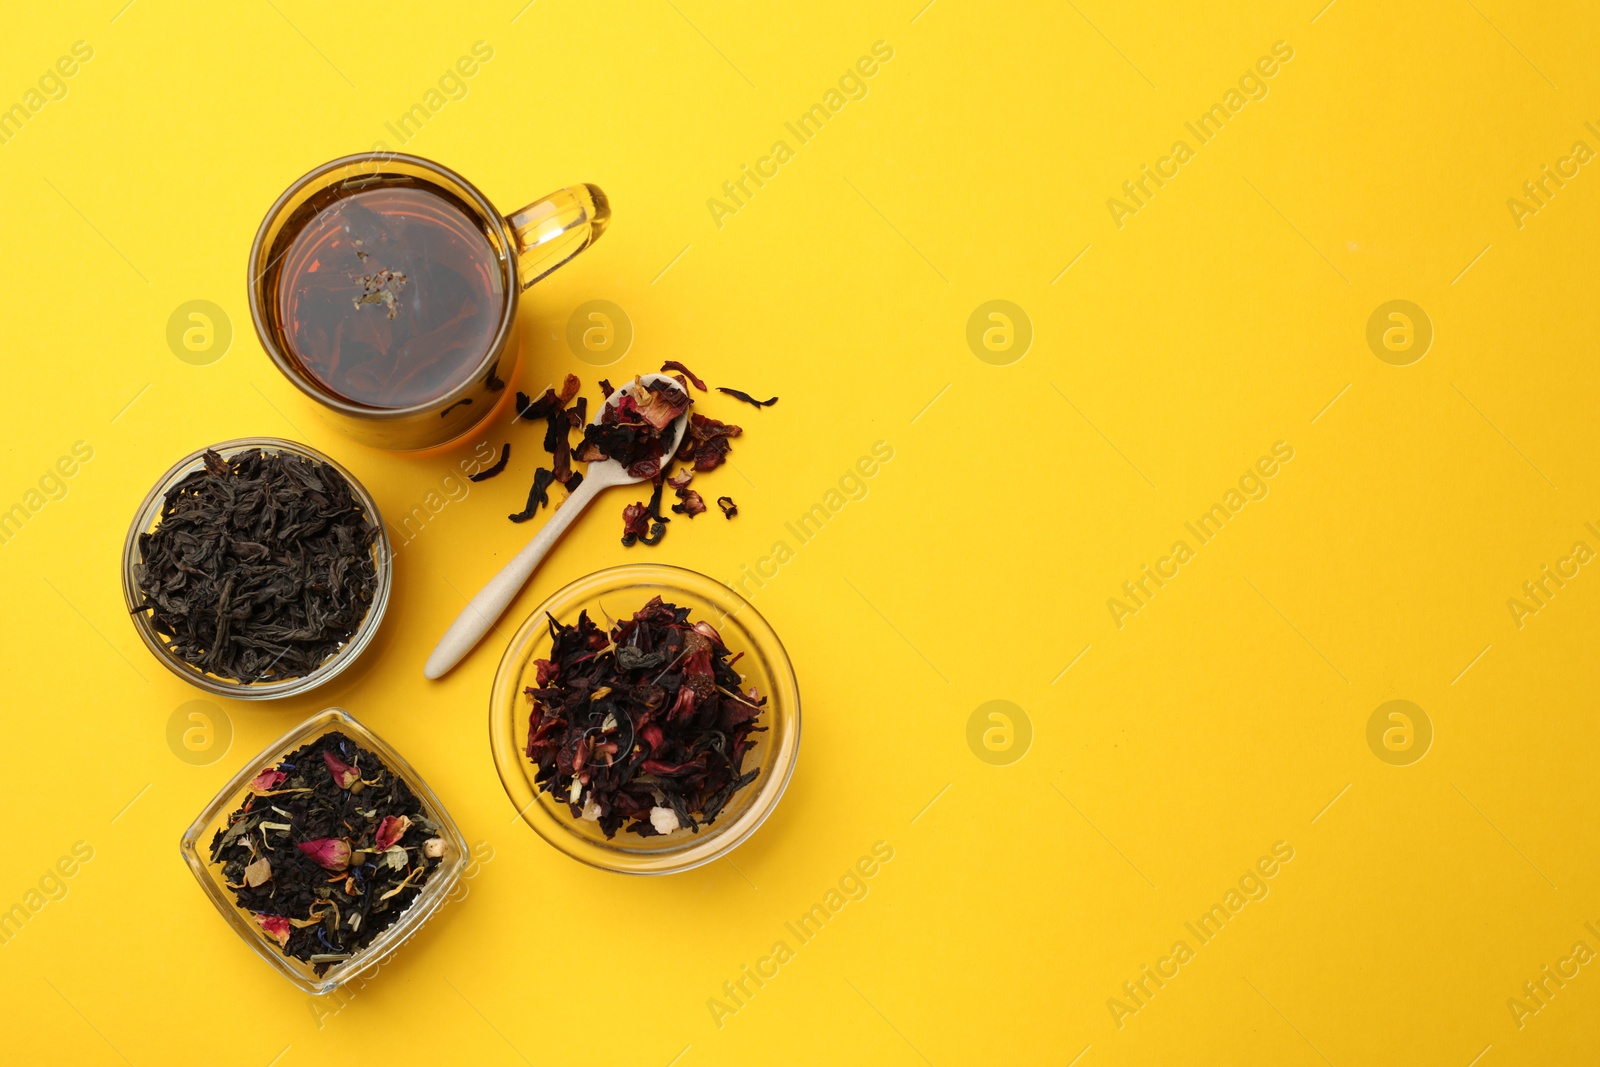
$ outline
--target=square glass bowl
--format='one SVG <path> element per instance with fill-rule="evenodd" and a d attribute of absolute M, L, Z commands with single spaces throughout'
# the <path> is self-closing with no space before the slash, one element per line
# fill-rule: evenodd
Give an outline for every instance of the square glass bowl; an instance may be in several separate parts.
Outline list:
<path fill-rule="evenodd" d="M 490 703 L 490 744 L 500 781 L 521 817 L 547 842 L 569 856 L 599 868 L 626 874 L 656 875 L 683 872 L 722 857 L 751 836 L 777 807 L 796 764 L 800 740 L 800 697 L 795 673 L 778 635 L 747 600 L 723 584 L 697 572 L 665 565 L 635 564 L 601 570 L 568 584 L 535 609 L 513 638 L 499 666 Z M 562 797 L 542 790 L 536 781 L 537 768 L 525 755 L 532 706 L 523 689 L 536 683 L 536 659 L 549 657 L 552 641 L 546 614 L 569 626 L 583 610 L 607 634 L 616 620 L 630 618 L 654 596 L 691 611 L 690 620 L 710 623 L 730 651 L 740 656 L 733 668 L 768 701 L 757 723 L 766 730 L 756 734 L 744 769 L 759 768 L 757 780 L 735 793 L 714 822 L 694 832 L 684 828 L 662 836 L 641 837 L 621 829 L 609 840 L 596 822 L 575 818 Z"/>
<path fill-rule="evenodd" d="M 316 714 L 269 745 L 237 773 L 207 805 L 181 838 L 180 852 L 208 898 L 234 930 L 270 965 L 304 992 L 323 996 L 382 961 L 417 931 L 444 901 L 468 865 L 468 848 L 462 834 L 429 786 L 393 748 L 341 708 L 330 708 Z M 227 819 L 248 794 L 248 782 L 263 770 L 276 766 L 287 754 L 331 732 L 340 732 L 376 756 L 411 789 L 446 841 L 446 854 L 401 917 L 349 959 L 335 963 L 319 978 L 312 965 L 284 955 L 226 886 L 220 865 L 210 860 L 210 844 L 216 832 L 227 826 Z"/>

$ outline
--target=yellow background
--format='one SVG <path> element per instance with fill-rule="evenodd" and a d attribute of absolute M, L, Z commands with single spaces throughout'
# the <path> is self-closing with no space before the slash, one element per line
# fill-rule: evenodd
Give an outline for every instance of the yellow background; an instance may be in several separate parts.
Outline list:
<path fill-rule="evenodd" d="M 0 340 L 7 395 L 0 508 L 16 503 L 80 439 L 95 455 L 0 551 L 8 741 L 0 750 L 0 908 L 19 902 L 78 840 L 95 854 L 0 952 L 0 1017 L 10 1062 L 306 1064 L 368 1056 L 484 1063 L 979 1063 L 1563 1064 L 1591 1061 L 1600 1029 L 1600 965 L 1591 962 L 1520 1028 L 1506 1002 L 1600 926 L 1594 681 L 1600 580 L 1588 565 L 1519 630 L 1506 602 L 1600 523 L 1594 350 L 1600 181 L 1591 162 L 1520 228 L 1506 202 L 1581 140 L 1600 149 L 1600 12 L 1579 2 L 1076 4 L 667 2 L 326 5 L 293 0 L 12 5 L 0 43 L 0 105 L 18 100 L 79 39 L 95 54 L 0 152 Z M 451 454 L 423 459 L 372 452 L 327 429 L 260 352 L 245 306 L 245 253 L 270 201 L 304 170 L 382 140 L 458 168 L 507 212 L 561 185 L 590 180 L 610 194 L 615 219 L 600 244 L 529 293 L 522 389 L 685 362 L 710 381 L 783 397 L 775 409 L 705 406 L 746 426 L 730 467 L 696 484 L 739 499 L 739 518 L 678 521 L 657 550 L 619 546 L 621 493 L 602 502 L 546 561 L 503 628 L 571 577 L 626 560 L 671 562 L 729 579 L 755 562 L 879 440 L 895 457 L 753 599 L 788 644 L 806 703 L 800 766 L 777 814 L 729 860 L 671 879 L 632 880 L 575 865 L 515 822 L 491 766 L 484 713 L 500 637 L 438 685 L 421 680 L 422 659 L 461 604 L 532 532 L 510 524 L 538 458 L 538 430 L 496 422 Z M 515 441 L 511 471 L 449 504 L 401 551 L 385 629 L 356 669 L 316 693 L 263 706 L 217 700 L 232 748 L 197 767 L 168 749 L 167 720 L 198 693 L 160 668 L 124 617 L 117 575 L 126 522 L 160 471 L 195 447 L 253 433 L 304 439 L 349 465 L 393 517 L 417 506 L 479 439 Z M 254 958 L 209 908 L 176 855 L 179 832 L 236 767 L 295 721 L 336 703 L 405 751 L 491 861 L 374 980 L 337 1003 L 303 997 Z M 1270 486 L 1119 630 L 1106 606 L 1279 440 L 1295 449 Z M 776 140 L 879 40 L 895 54 L 809 144 L 719 229 L 705 203 Z M 880 840 L 895 858 L 720 1029 L 706 1006 Z M 1294 58 L 1120 230 L 1105 202 L 1160 157 L 1279 40 Z M 567 315 L 591 298 L 619 303 L 637 331 L 628 357 L 601 373 L 566 348 Z M 1367 318 L 1392 298 L 1420 304 L 1436 334 L 1420 362 L 1392 367 L 1367 347 Z M 965 342 L 969 314 L 992 298 L 1023 307 L 1036 336 L 1019 362 L 982 363 Z M 195 298 L 227 310 L 233 345 L 210 366 L 182 363 L 165 343 L 168 315 Z M 1393 767 L 1367 747 L 1367 719 L 1388 699 L 1415 701 L 1435 731 L 1423 760 Z M 1023 708 L 1034 738 L 1020 761 L 993 766 L 968 749 L 967 719 L 991 699 Z M 1295 854 L 1210 945 L 1185 930 L 1280 840 Z M 385 130 L 481 39 L 495 55 L 404 147 Z M 1183 939 L 1195 957 L 1119 1028 L 1106 1002 Z"/>

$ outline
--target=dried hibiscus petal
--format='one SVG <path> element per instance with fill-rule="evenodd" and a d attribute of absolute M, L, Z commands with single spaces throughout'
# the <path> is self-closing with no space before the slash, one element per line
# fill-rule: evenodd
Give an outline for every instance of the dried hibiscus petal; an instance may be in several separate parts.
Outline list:
<path fill-rule="evenodd" d="M 738 513 L 738 508 L 733 499 L 729 496 L 724 495 L 717 498 L 716 502 L 726 518 L 730 519 Z"/>
<path fill-rule="evenodd" d="M 676 494 L 681 502 L 673 505 L 671 510 L 677 513 L 683 514 L 691 518 L 705 512 L 707 508 L 701 496 L 697 491 L 690 489 L 678 489 Z"/>
<path fill-rule="evenodd" d="M 622 539 L 623 546 L 630 546 L 637 540 L 647 534 L 650 515 L 648 507 L 642 501 L 625 506 L 623 513 L 624 528 Z"/>
<path fill-rule="evenodd" d="M 678 361 L 666 361 L 661 368 L 661 372 L 679 372 L 686 376 L 700 392 L 707 392 L 707 387 L 703 380 L 682 363 Z"/>

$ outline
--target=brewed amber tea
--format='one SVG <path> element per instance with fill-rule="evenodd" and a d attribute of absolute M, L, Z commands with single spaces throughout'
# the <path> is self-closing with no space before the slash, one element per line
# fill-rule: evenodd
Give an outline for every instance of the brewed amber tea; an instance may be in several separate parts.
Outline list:
<path fill-rule="evenodd" d="M 315 200 L 303 207 L 304 223 L 285 228 L 268 288 L 273 322 L 289 353 L 317 385 L 348 401 L 373 408 L 396 409 L 437 401 L 470 377 L 491 349 L 500 326 L 506 299 L 499 256 L 470 207 L 444 189 L 420 179 L 333 191 L 334 199 Z"/>

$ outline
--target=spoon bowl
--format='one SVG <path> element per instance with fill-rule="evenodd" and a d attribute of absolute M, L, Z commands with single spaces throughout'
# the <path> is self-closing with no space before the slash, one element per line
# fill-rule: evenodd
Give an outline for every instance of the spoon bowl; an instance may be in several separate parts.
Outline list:
<path fill-rule="evenodd" d="M 468 603 L 447 630 L 425 663 L 424 676 L 434 681 L 454 667 L 494 625 L 560 537 L 601 491 L 614 486 L 636 484 L 652 478 L 630 474 L 620 461 L 610 458 L 589 463 L 580 486 L 558 505 L 535 536 Z M 620 403 L 621 398 L 636 386 L 663 383 L 682 393 L 684 387 L 665 373 L 646 373 L 614 392 L 597 410 L 590 423 L 599 426 L 606 410 Z M 687 409 L 670 423 L 662 464 L 675 454 L 687 430 L 689 413 Z"/>

